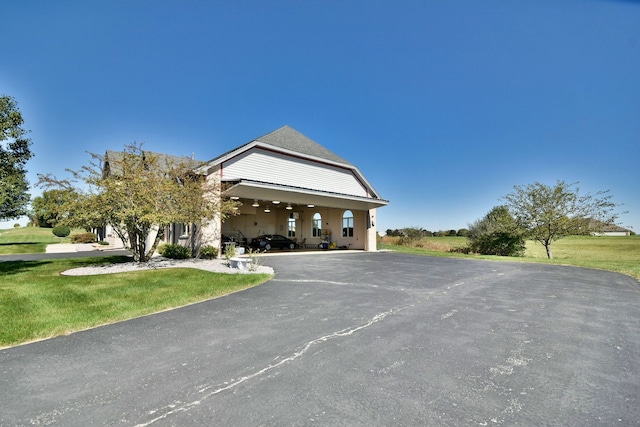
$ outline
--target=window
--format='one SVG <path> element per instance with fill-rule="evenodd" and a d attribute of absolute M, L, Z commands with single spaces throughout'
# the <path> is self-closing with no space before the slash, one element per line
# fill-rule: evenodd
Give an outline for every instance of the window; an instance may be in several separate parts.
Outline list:
<path fill-rule="evenodd" d="M 321 216 L 318 212 L 313 215 L 312 222 L 312 236 L 315 237 L 321 237 L 322 233 L 322 221 Z"/>
<path fill-rule="evenodd" d="M 288 230 L 287 237 L 292 238 L 296 236 L 296 221 L 292 214 L 290 214 L 290 216 L 288 220 Z"/>
<path fill-rule="evenodd" d="M 184 239 L 189 237 L 191 230 L 190 224 L 186 223 L 183 223 L 179 225 L 180 229 L 180 234 L 179 238 Z"/>
<path fill-rule="evenodd" d="M 353 237 L 354 223 L 353 213 L 349 210 L 348 210 L 344 212 L 342 221 L 343 227 L 342 237 Z"/>

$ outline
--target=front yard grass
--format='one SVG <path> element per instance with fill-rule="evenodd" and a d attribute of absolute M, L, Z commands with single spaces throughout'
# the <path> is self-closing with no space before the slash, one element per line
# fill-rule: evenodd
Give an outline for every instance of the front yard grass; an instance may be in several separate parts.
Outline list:
<path fill-rule="evenodd" d="M 68 243 L 70 238 L 60 238 L 54 235 L 51 228 L 26 227 L 18 228 L 0 230 L 0 255 L 15 254 L 28 254 L 45 253 L 47 245 L 58 243 Z M 72 234 L 84 231 L 82 230 L 72 230 Z"/>
<path fill-rule="evenodd" d="M 164 269 L 90 276 L 61 276 L 60 272 L 72 268 L 98 264 L 131 261 L 129 257 L 120 256 L 56 260 L 0 262 L 0 344 L 0 348 L 26 342 L 70 333 L 75 331 L 137 317 L 206 300 L 235 292 L 264 283 L 272 276 L 265 274 L 222 274 L 187 268 Z"/>

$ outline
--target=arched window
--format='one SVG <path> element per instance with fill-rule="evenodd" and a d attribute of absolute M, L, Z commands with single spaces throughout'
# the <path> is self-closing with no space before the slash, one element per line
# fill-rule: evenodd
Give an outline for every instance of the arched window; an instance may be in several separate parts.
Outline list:
<path fill-rule="evenodd" d="M 320 214 L 316 212 L 313 216 L 312 221 L 312 236 L 315 237 L 321 237 L 322 233 L 322 219 Z"/>
<path fill-rule="evenodd" d="M 354 227 L 354 222 L 353 213 L 349 210 L 348 210 L 344 212 L 342 220 L 342 236 L 345 237 L 353 237 Z"/>
<path fill-rule="evenodd" d="M 288 228 L 287 237 L 291 238 L 296 237 L 296 221 L 295 217 L 292 212 L 288 220 Z"/>

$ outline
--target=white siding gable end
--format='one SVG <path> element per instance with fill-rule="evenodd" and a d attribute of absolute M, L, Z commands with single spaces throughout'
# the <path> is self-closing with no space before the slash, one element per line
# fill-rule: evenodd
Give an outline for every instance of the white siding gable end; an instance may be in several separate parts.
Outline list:
<path fill-rule="evenodd" d="M 222 162 L 221 178 L 226 181 L 243 180 L 250 180 L 296 187 L 363 197 L 369 197 L 367 189 L 358 178 L 353 169 L 341 167 L 318 161 L 310 160 L 256 147 L 254 147 Z"/>

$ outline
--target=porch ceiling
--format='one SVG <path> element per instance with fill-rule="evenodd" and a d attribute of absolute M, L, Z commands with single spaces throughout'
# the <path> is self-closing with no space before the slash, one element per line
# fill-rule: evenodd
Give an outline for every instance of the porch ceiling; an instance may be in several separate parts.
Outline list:
<path fill-rule="evenodd" d="M 380 199 L 372 199 L 364 197 L 333 193 L 322 192 L 316 190 L 284 186 L 275 184 L 252 181 L 241 181 L 234 184 L 224 192 L 224 196 L 270 202 L 276 200 L 284 204 L 290 203 L 293 205 L 306 205 L 313 204 L 317 206 L 345 209 L 362 210 L 367 210 L 384 206 L 388 204 L 388 201 Z"/>

